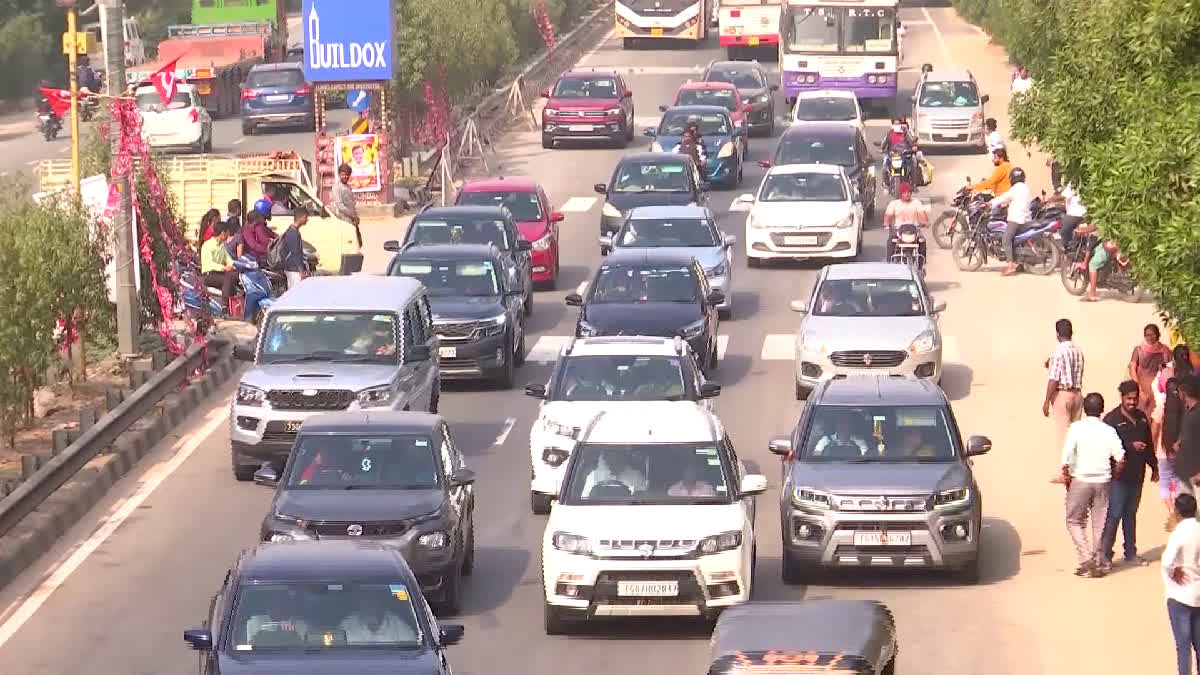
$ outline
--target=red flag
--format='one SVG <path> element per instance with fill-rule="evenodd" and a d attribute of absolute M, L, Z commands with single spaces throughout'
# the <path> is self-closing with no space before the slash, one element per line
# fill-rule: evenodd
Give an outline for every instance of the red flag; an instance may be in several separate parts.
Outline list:
<path fill-rule="evenodd" d="M 61 89 L 44 87 L 39 87 L 40 92 L 46 99 L 52 111 L 57 115 L 61 117 L 70 109 L 70 91 Z"/>
<path fill-rule="evenodd" d="M 177 57 L 151 75 L 150 79 L 165 106 L 169 105 L 177 91 L 177 80 L 175 76 L 175 67 L 180 57 Z"/>

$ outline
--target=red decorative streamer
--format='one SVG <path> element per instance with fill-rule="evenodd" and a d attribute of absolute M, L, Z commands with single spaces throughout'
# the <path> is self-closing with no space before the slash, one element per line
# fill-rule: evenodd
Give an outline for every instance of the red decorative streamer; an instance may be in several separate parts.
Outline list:
<path fill-rule="evenodd" d="M 555 47 L 555 34 L 554 27 L 550 19 L 544 0 L 539 0 L 531 6 L 530 10 L 533 21 L 548 51 L 553 51 Z"/>
<path fill-rule="evenodd" d="M 451 110 L 445 86 L 446 78 L 444 70 L 439 66 L 436 82 L 431 82 L 429 77 L 422 84 L 422 91 L 425 110 L 422 120 L 416 130 L 415 136 L 421 142 L 431 147 L 437 147 L 448 141 L 448 137 L 451 126 Z"/>

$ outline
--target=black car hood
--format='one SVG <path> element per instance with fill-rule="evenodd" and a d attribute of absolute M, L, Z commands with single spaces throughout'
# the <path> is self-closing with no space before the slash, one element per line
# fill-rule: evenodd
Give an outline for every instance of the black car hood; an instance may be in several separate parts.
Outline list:
<path fill-rule="evenodd" d="M 219 675 L 327 675 L 331 673 L 353 673 L 357 675 L 437 675 L 441 672 L 439 659 L 433 650 L 423 647 L 411 649 L 358 650 L 342 648 L 343 652 L 333 653 L 308 652 L 296 655 L 275 653 L 253 655 L 219 653 Z"/>
<path fill-rule="evenodd" d="M 433 513 L 443 505 L 444 493 L 440 490 L 352 490 L 295 488 L 281 491 L 276 501 L 275 512 L 310 521 L 340 521 L 363 522 L 404 520 Z"/>
<path fill-rule="evenodd" d="M 505 313 L 505 307 L 500 296 L 477 297 L 461 296 L 429 296 L 429 300 L 434 320 L 466 320 L 487 318 Z"/>
<path fill-rule="evenodd" d="M 695 196 L 690 192 L 649 192 L 611 192 L 607 197 L 607 202 L 615 208 L 624 212 L 636 207 L 649 206 L 673 206 L 688 205 L 695 202 Z"/>
<path fill-rule="evenodd" d="M 682 328 L 701 319 L 698 302 L 694 303 L 599 304 L 593 304 L 586 307 L 583 316 L 584 320 L 603 335 L 641 335 L 671 337 L 677 335 Z"/>

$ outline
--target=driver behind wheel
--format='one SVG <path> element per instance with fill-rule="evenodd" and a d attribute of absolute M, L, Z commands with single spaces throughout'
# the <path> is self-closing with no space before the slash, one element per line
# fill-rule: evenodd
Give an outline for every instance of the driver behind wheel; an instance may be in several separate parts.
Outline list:
<path fill-rule="evenodd" d="M 834 429 L 833 433 L 827 433 L 819 439 L 813 450 L 813 454 L 819 456 L 849 457 L 857 455 L 864 456 L 870 451 L 867 442 L 854 431 L 854 420 L 850 413 L 841 413 L 835 418 Z"/>
<path fill-rule="evenodd" d="M 597 486 L 605 483 L 622 485 L 629 490 L 630 495 L 640 492 L 644 492 L 648 486 L 645 474 L 635 466 L 632 452 L 626 449 L 613 449 L 605 452 L 598 461 L 596 466 L 586 478 L 582 493 L 583 497 L 587 498 Z"/>

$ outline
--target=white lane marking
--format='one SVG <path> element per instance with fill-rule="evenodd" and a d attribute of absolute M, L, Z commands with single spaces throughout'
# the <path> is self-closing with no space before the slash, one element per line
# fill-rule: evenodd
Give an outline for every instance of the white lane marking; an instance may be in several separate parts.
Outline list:
<path fill-rule="evenodd" d="M 954 336 L 948 336 L 942 335 L 942 357 L 943 363 L 959 363 L 961 356 L 959 349 L 959 344 L 958 339 Z"/>
<path fill-rule="evenodd" d="M 543 364 L 553 363 L 557 361 L 558 355 L 563 346 L 571 340 L 571 336 L 562 336 L 542 335 L 536 342 L 527 354 L 526 358 L 527 362 Z"/>
<path fill-rule="evenodd" d="M 717 340 L 717 352 L 718 360 L 723 360 L 727 351 L 729 340 L 729 335 L 723 334 L 719 334 Z"/>
<path fill-rule="evenodd" d="M 247 138 L 243 137 L 241 137 L 232 142 L 232 145 L 239 145 L 245 142 Z"/>
<path fill-rule="evenodd" d="M 502 430 L 497 436 L 494 442 L 494 446 L 502 446 L 506 441 L 517 420 L 515 417 L 510 417 L 505 420 Z"/>
<path fill-rule="evenodd" d="M 614 27 L 597 42 L 595 46 L 583 55 L 576 64 L 576 66 L 583 66 L 589 60 L 612 39 L 615 29 Z"/>
<path fill-rule="evenodd" d="M 42 160 L 31 160 L 25 163 L 29 166 L 34 166 L 38 165 L 41 161 Z"/>
<path fill-rule="evenodd" d="M 928 21 L 936 39 L 943 53 L 944 58 L 949 59 L 950 53 L 948 46 L 940 29 L 934 21 L 927 7 L 922 7 L 921 10 L 926 20 Z"/>
<path fill-rule="evenodd" d="M 565 213 L 580 213 L 589 211 L 597 202 L 597 198 L 593 197 L 571 197 L 559 207 L 559 211 Z"/>
<path fill-rule="evenodd" d="M 760 360 L 784 360 L 789 361 L 794 360 L 796 338 L 794 334 L 767 334 L 764 339 L 760 355 Z"/>
<path fill-rule="evenodd" d="M 150 468 L 142 477 L 137 490 L 130 496 L 116 503 L 100 527 L 87 539 L 75 548 L 55 566 L 48 577 L 28 596 L 13 603 L 5 612 L 7 619 L 0 626 L 0 648 L 17 632 L 66 581 L 75 570 L 120 527 L 165 480 L 174 473 L 217 428 L 228 421 L 228 409 L 221 405 L 208 414 L 204 425 L 176 443 L 172 456 Z"/>

